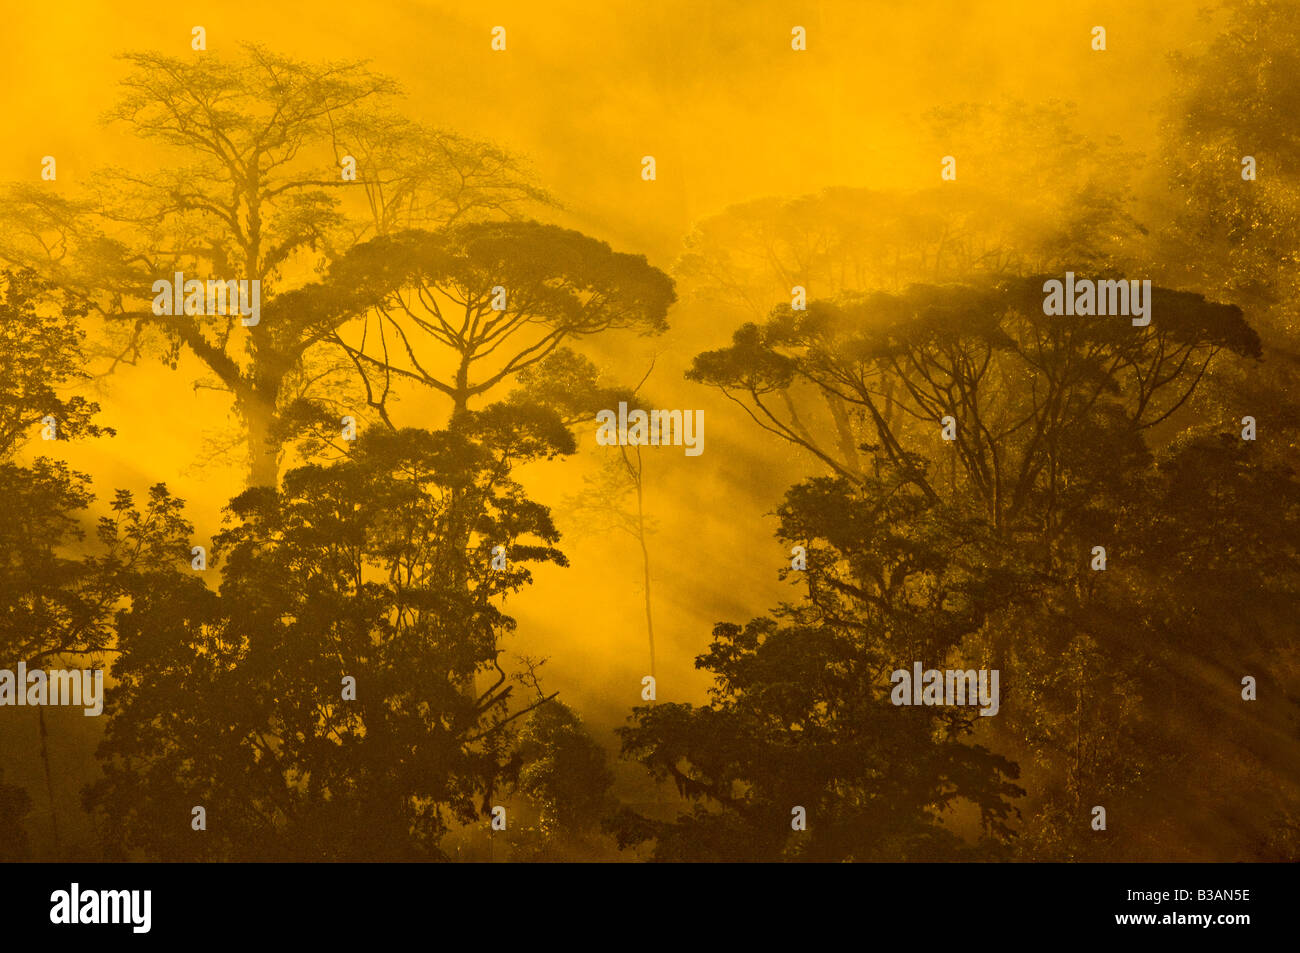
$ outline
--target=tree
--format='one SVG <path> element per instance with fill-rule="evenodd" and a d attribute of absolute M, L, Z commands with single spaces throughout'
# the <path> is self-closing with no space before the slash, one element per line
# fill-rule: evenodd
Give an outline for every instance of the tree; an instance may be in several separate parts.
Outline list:
<path fill-rule="evenodd" d="M 604 819 L 614 813 L 616 802 L 610 792 L 614 780 L 603 748 L 591 737 L 579 716 L 561 701 L 552 698 L 533 710 L 520 732 L 517 749 L 521 762 L 516 790 L 529 800 L 537 815 L 535 825 L 515 826 L 511 839 L 514 857 L 538 860 L 569 859 L 578 851 L 600 849 L 596 843 Z"/>
<path fill-rule="evenodd" d="M 1222 29 L 1210 42 L 1171 56 L 1176 88 L 1165 104 L 1161 154 L 1163 170 L 1171 187 L 1164 210 L 1167 226 L 1158 231 L 1161 242 L 1158 259 L 1167 270 L 1171 280 L 1234 300 L 1253 312 L 1276 308 L 1285 328 L 1295 331 L 1298 266 L 1296 244 L 1300 229 L 1300 141 L 1290 120 L 1300 99 L 1300 52 L 1300 12 L 1294 4 L 1272 0 L 1231 0 L 1218 6 Z M 1247 180 L 1246 156 L 1254 160 L 1253 178 Z"/>
<path fill-rule="evenodd" d="M 1277 459 L 1277 452 L 1232 432 L 1180 437 L 1160 453 L 1142 504 L 1122 514 L 1136 571 L 1116 578 L 1144 631 L 1156 634 L 1135 644 L 1146 664 L 1130 668 L 1144 676 L 1141 692 L 1160 728 L 1159 748 L 1168 765 L 1160 784 L 1168 796 L 1200 782 L 1204 797 L 1194 814 L 1195 819 L 1221 818 L 1226 808 L 1243 814 L 1230 841 L 1202 849 L 1205 858 L 1249 860 L 1270 856 L 1255 845 L 1271 840 L 1274 859 L 1296 860 L 1300 846 L 1286 829 L 1300 803 L 1300 745 L 1286 726 L 1300 716 L 1300 703 L 1281 688 L 1299 677 L 1300 574 L 1296 557 L 1300 539 L 1300 477 L 1291 461 Z M 1262 703 L 1242 700 L 1245 675 L 1255 678 Z"/>
<path fill-rule="evenodd" d="M 639 447 L 618 446 L 618 456 L 602 456 L 596 475 L 584 477 L 582 491 L 565 498 L 564 512 L 577 523 L 581 533 L 602 534 L 615 530 L 632 537 L 640 550 L 649 656 L 649 675 L 656 675 L 653 607 L 651 584 L 649 537 L 653 529 L 653 520 L 647 516 L 645 501 L 645 458 Z M 507 398 L 513 403 L 533 403 L 554 410 L 568 426 L 591 421 L 600 410 L 618 407 L 621 403 L 636 404 L 639 391 L 655 368 L 653 362 L 635 388 L 604 387 L 597 367 L 588 359 L 566 348 L 559 348 L 544 359 L 518 373 L 518 385 Z M 640 404 L 653 403 L 641 397 Z M 634 505 L 627 505 L 629 495 Z"/>
<path fill-rule="evenodd" d="M 1290 399 L 1300 382 L 1300 352 L 1295 345 L 1300 268 L 1295 249 L 1300 241 L 1300 143 L 1289 120 L 1300 97 L 1296 73 L 1300 16 L 1293 4 L 1262 0 L 1231 0 L 1220 4 L 1208 20 L 1218 28 L 1210 38 L 1172 56 L 1174 88 L 1163 104 L 1159 160 L 1162 186 L 1152 200 L 1162 219 L 1154 231 L 1152 261 L 1169 282 L 1239 304 L 1261 336 L 1269 360 L 1257 365 L 1227 364 L 1209 369 L 1213 384 L 1195 400 L 1194 411 L 1204 419 L 1237 420 L 1247 414 L 1257 417 L 1268 436 L 1259 447 L 1271 461 L 1286 461 L 1300 435 L 1300 416 Z"/>
<path fill-rule="evenodd" d="M 79 323 L 86 311 L 83 306 L 28 269 L 0 271 L 0 459 L 9 459 L 31 435 L 32 428 L 49 416 L 54 421 L 53 439 L 74 439 L 114 434 L 112 429 L 95 424 L 92 419 L 100 407 L 80 394 L 64 395 L 59 392 L 89 378 L 83 368 L 83 344 L 86 336 Z"/>
<path fill-rule="evenodd" d="M 723 804 L 721 813 L 698 810 L 669 829 L 631 823 L 630 834 L 656 837 L 667 856 L 697 837 L 712 850 L 741 825 L 759 824 L 770 856 L 829 849 L 812 836 L 790 842 L 778 819 L 802 798 L 813 801 L 839 843 L 876 822 L 866 817 L 847 820 L 865 790 L 830 774 L 824 789 L 796 787 L 807 766 L 754 781 L 755 765 L 775 765 L 816 747 L 803 720 L 811 717 L 831 746 L 856 743 L 863 725 L 816 721 L 837 708 L 821 675 L 841 659 L 868 660 L 876 669 L 839 693 L 878 703 L 882 719 L 889 715 L 881 673 L 920 660 L 980 660 L 1004 671 L 1002 712 L 973 726 L 996 750 L 1032 759 L 1033 806 L 1014 851 L 1028 857 L 1110 857 L 1115 840 L 1089 837 L 1085 814 L 1092 804 L 1122 802 L 1170 784 L 1171 722 L 1140 710 L 1136 701 L 1161 685 L 1150 673 L 1181 646 L 1185 629 L 1159 624 L 1141 573 L 1096 573 L 1088 554 L 1098 541 L 1125 567 L 1153 541 L 1135 529 L 1133 515 L 1151 506 L 1155 454 L 1175 427 L 1212 434 L 1219 421 L 1188 421 L 1186 407 L 1214 362 L 1258 359 L 1260 340 L 1236 307 L 1208 302 L 1198 295 L 1155 288 L 1149 328 L 1134 328 L 1125 317 L 1050 316 L 1043 313 L 1043 276 L 840 296 L 797 313 L 778 305 L 766 323 L 743 325 L 728 348 L 700 354 L 688 376 L 722 390 L 764 429 L 805 450 L 832 474 L 792 489 L 782 510 L 781 539 L 808 546 L 808 597 L 748 626 L 718 625 L 712 650 L 697 663 L 715 673 L 718 684 L 711 709 L 642 709 L 625 735 L 626 750 L 691 793 Z M 936 848 L 917 812 L 943 789 L 920 787 L 894 795 L 911 813 L 890 822 L 913 840 L 894 856 L 926 856 Z M 949 774 L 918 733 L 899 746 L 924 765 L 922 779 L 938 786 Z M 967 781 L 984 798 L 998 776 L 988 763 Z M 897 539 L 861 532 L 884 519 Z M 771 731 L 773 750 L 745 747 Z M 1149 645 L 1134 645 L 1135 626 Z"/>
<path fill-rule="evenodd" d="M 495 146 L 441 129 L 428 128 L 387 109 L 351 111 L 339 117 L 332 128 L 337 161 L 349 155 L 357 162 L 357 181 L 364 191 L 368 215 L 358 219 L 349 234 L 350 244 L 412 228 L 431 230 L 471 221 L 516 218 L 525 207 L 555 205 L 551 195 L 534 183 L 517 156 Z"/>
<path fill-rule="evenodd" d="M 346 329 L 330 315 L 331 340 L 347 353 L 364 379 L 369 402 L 384 415 L 394 381 L 412 381 L 450 398 L 453 418 L 467 410 L 471 401 L 549 357 L 566 342 L 621 328 L 651 335 L 666 329 L 666 313 L 675 298 L 671 279 L 638 255 L 615 252 L 606 244 L 575 231 L 535 222 L 485 222 L 454 226 L 439 232 L 411 230 L 365 242 L 335 263 L 322 287 L 321 300 L 329 301 L 354 288 L 347 310 L 359 319 L 360 329 Z"/>
<path fill-rule="evenodd" d="M 42 454 L 25 465 L 17 461 L 37 426 L 53 441 L 113 434 L 111 429 L 94 422 L 100 407 L 81 395 L 67 392 L 87 378 L 81 367 L 83 334 L 78 324 L 84 310 L 29 270 L 0 272 L 0 495 L 6 502 L 6 518 L 0 521 L 0 642 L 6 658 L 36 668 L 67 657 L 99 657 L 111 641 L 110 612 L 116 594 L 110 580 L 94 564 L 69 554 L 82 538 L 79 515 L 91 503 L 90 476 Z M 53 845 L 59 849 L 60 835 L 50 767 L 47 726 L 43 708 L 37 708 L 41 758 L 45 771 Z M 0 784 L 0 822 L 18 825 L 31 803 L 24 790 Z M 17 852 L 26 851 L 24 834 Z"/>
<path fill-rule="evenodd" d="M 213 544 L 225 570 L 219 592 L 208 590 L 180 562 L 134 589 L 130 608 L 119 616 L 118 696 L 100 753 L 106 776 L 87 792 L 87 803 L 108 818 L 103 831 L 114 847 L 172 859 L 425 859 L 441 857 L 438 842 L 453 822 L 468 823 L 488 812 L 494 795 L 513 780 L 520 766 L 511 744 L 515 721 L 552 695 L 512 710 L 512 687 L 502 664 L 500 638 L 515 626 L 497 603 L 529 582 L 528 563 L 564 562 L 547 509 L 527 499 L 509 474 L 515 464 L 573 451 L 571 437 L 551 414 L 499 406 L 461 418 L 451 431 L 368 432 L 345 462 L 290 470 L 279 489 L 254 487 L 230 503 L 231 522 Z M 190 828 L 192 806 L 206 807 L 209 829 L 198 836 Z M 468 695 L 461 686 L 477 671 L 491 674 L 490 686 Z M 178 545 L 185 532 L 160 535 L 156 547 Z"/>
<path fill-rule="evenodd" d="M 5 259 L 27 263 L 84 300 L 118 332 L 114 361 L 136 362 L 155 342 L 164 345 L 163 359 L 175 369 L 182 350 L 192 353 L 214 377 L 207 385 L 231 393 L 247 445 L 250 485 L 274 485 L 289 424 L 325 385 L 335 389 L 347 383 L 338 356 L 316 348 L 333 330 L 317 313 L 276 306 L 278 296 L 360 237 L 389 229 L 407 218 L 424 225 L 513 212 L 519 204 L 546 198 L 501 150 L 396 118 L 383 106 L 397 94 L 396 84 L 356 63 L 305 64 L 249 45 L 241 57 L 229 62 L 209 53 L 191 60 L 141 52 L 124 57 L 135 69 L 123 82 L 124 94 L 111 117 L 175 155 L 175 164 L 145 172 L 106 170 L 90 198 L 67 198 L 33 187 L 17 187 L 0 210 L 11 230 L 0 251 Z M 180 272 L 188 278 L 259 281 L 263 314 L 256 325 L 243 327 L 232 317 L 152 313 L 153 282 Z M 338 164 L 350 149 L 360 161 L 355 181 L 345 178 Z"/>
<path fill-rule="evenodd" d="M 815 478 L 790 489 L 779 513 L 781 539 L 807 545 L 806 600 L 744 625 L 718 623 L 709 650 L 695 661 L 716 679 L 708 706 L 665 704 L 635 709 L 633 724 L 620 730 L 625 754 L 644 763 L 656 779 L 670 778 L 696 807 L 673 822 L 654 822 L 625 812 L 617 826 L 626 845 L 654 836 L 659 860 L 934 860 L 961 858 L 968 852 L 941 816 L 961 801 L 975 804 L 980 819 L 981 847 L 996 855 L 1010 837 L 1018 769 L 1012 762 L 966 740 L 974 725 L 970 710 L 892 706 L 888 674 L 916 659 L 943 660 L 960 654 L 961 638 L 979 628 L 989 608 L 1003 604 L 1019 583 L 1001 568 L 989 527 L 933 502 L 895 474 L 857 486 L 841 479 Z M 806 811 L 807 831 L 792 830 L 792 810 Z"/>
<path fill-rule="evenodd" d="M 531 715 L 521 733 L 519 750 L 523 763 L 518 788 L 539 804 L 543 826 L 552 831 L 580 831 L 596 828 L 609 804 L 608 793 L 613 781 L 604 752 L 586 732 L 579 717 L 567 706 L 557 700 L 550 700 L 538 707 Z"/>
<path fill-rule="evenodd" d="M 66 463 L 41 456 L 25 467 L 15 459 L 38 425 L 54 440 L 113 434 L 112 429 L 94 423 L 99 407 L 81 395 L 61 393 L 87 377 L 80 367 L 82 334 L 77 322 L 81 311 L 30 271 L 0 273 L 0 483 L 12 509 L 10 518 L 0 522 L 0 586 L 4 591 L 0 628 L 10 655 L 36 666 L 49 657 L 100 650 L 108 643 L 103 594 L 90 591 L 92 584 L 81 561 L 67 557 L 65 548 L 83 537 L 76 514 L 91 501 L 90 476 L 70 469 Z"/>
<path fill-rule="evenodd" d="M 627 535 L 635 542 L 640 554 L 644 610 L 648 645 L 648 675 L 656 678 L 656 661 L 650 551 L 649 541 L 655 522 L 646 512 L 646 458 L 639 446 L 619 445 L 617 458 L 611 455 L 602 459 L 601 468 L 594 478 L 585 477 L 583 491 L 566 499 L 567 507 L 576 518 L 583 520 L 584 532 L 601 533 L 614 529 Z"/>
<path fill-rule="evenodd" d="M 836 475 L 857 481 L 868 471 L 859 455 L 864 448 L 908 474 L 927 495 L 938 498 L 934 474 L 913 464 L 934 457 L 944 416 L 956 420 L 951 459 L 954 492 L 973 495 L 995 526 L 1055 534 L 1060 498 L 1060 458 L 1079 429 L 1105 427 L 1121 443 L 1167 419 L 1185 403 L 1210 362 L 1222 351 L 1258 358 L 1260 341 L 1235 307 L 1207 302 L 1200 296 L 1154 288 L 1151 327 L 1136 330 L 1124 317 L 1045 316 L 1042 311 L 1044 275 L 1029 279 L 963 286 L 913 286 L 901 294 L 873 293 L 811 303 L 804 313 L 777 306 L 764 326 L 745 324 L 735 333 L 731 347 L 698 355 L 687 377 L 715 387 L 743 408 L 760 427 L 806 450 Z M 816 416 L 817 402 L 828 404 L 830 413 Z"/>

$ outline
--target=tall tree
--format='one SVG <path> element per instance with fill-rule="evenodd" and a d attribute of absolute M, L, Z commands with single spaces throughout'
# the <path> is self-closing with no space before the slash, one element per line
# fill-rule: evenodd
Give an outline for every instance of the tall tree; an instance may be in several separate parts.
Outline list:
<path fill-rule="evenodd" d="M 355 241 L 407 219 L 426 225 L 504 213 L 545 195 L 526 181 L 513 159 L 496 148 L 395 118 L 386 104 L 398 93 L 395 83 L 355 62 L 307 64 L 249 45 L 240 57 L 229 61 L 210 53 L 189 60 L 142 52 L 125 56 L 132 68 L 113 116 L 141 138 L 158 143 L 173 161 L 148 171 L 107 170 L 87 198 L 68 198 L 33 187 L 16 187 L 1 211 L 10 229 L 0 255 L 32 266 L 91 303 L 96 312 L 119 329 L 114 361 L 136 362 L 152 345 L 162 343 L 164 360 L 175 367 L 182 350 L 194 355 L 212 376 L 212 386 L 230 393 L 246 440 L 250 485 L 275 485 L 286 429 L 279 417 L 285 406 L 310 399 L 332 375 L 336 387 L 341 366 L 335 354 L 314 348 L 332 332 L 311 315 L 274 304 L 278 295 Z M 186 314 L 156 315 L 151 308 L 153 282 L 180 271 L 188 278 L 259 281 L 263 314 L 257 325 L 243 327 L 236 318 Z M 339 166 L 345 155 L 359 161 L 354 181 Z"/>
<path fill-rule="evenodd" d="M 978 718 L 970 709 L 900 708 L 890 704 L 890 672 L 919 660 L 946 660 L 1019 583 L 1003 567 L 989 526 L 932 501 L 896 473 L 857 484 L 821 477 L 791 488 L 780 511 L 780 538 L 807 546 L 806 599 L 743 625 L 719 623 L 708 651 L 695 664 L 715 677 L 709 705 L 664 704 L 636 709 L 632 725 L 621 729 L 625 754 L 640 761 L 659 779 L 671 779 L 694 807 L 671 822 L 657 822 L 625 812 L 614 825 L 625 846 L 653 836 L 657 860 L 954 860 L 969 853 L 942 815 L 961 801 L 976 804 L 984 857 L 1003 850 L 1010 835 L 1018 767 L 967 738 Z M 805 811 L 806 829 L 794 827 L 796 808 Z"/>
<path fill-rule="evenodd" d="M 1086 809 L 1135 795 L 1135 785 L 1168 781 L 1166 721 L 1135 708 L 1156 657 L 1170 657 L 1183 642 L 1185 629 L 1158 627 L 1134 571 L 1097 573 L 1088 556 L 1100 541 L 1114 560 L 1151 545 L 1124 515 L 1150 505 L 1153 455 L 1175 427 L 1210 435 L 1227 422 L 1188 420 L 1186 406 L 1215 362 L 1258 359 L 1260 340 L 1236 307 L 1208 302 L 1199 295 L 1154 289 L 1149 327 L 1133 327 L 1126 316 L 1049 316 L 1043 311 L 1044 275 L 1030 279 L 912 287 L 901 293 L 848 294 L 797 313 L 779 305 L 766 323 L 742 326 L 730 347 L 700 355 L 688 376 L 722 390 L 767 431 L 807 451 L 834 477 L 835 496 L 795 488 L 783 509 L 782 539 L 809 545 L 809 598 L 780 612 L 805 627 L 815 620 L 858 639 L 845 653 L 901 669 L 924 657 L 978 658 L 1003 669 L 1004 710 L 983 731 L 999 748 L 1032 756 L 1036 807 L 1020 830 L 1027 857 L 1107 856 L 1115 841 L 1087 837 Z M 631 753 L 672 777 L 677 758 L 727 768 L 705 771 L 706 793 L 736 781 L 736 753 L 710 740 L 730 735 L 690 727 L 710 715 L 641 713 L 625 739 Z M 895 592 L 916 607 L 919 631 L 940 637 L 947 630 L 920 609 L 949 608 L 952 592 L 977 600 L 978 611 L 960 614 L 965 626 L 941 644 L 891 642 L 896 625 L 861 610 L 830 609 L 816 588 L 827 575 L 814 556 L 836 567 L 830 591 L 879 613 Z M 890 547 L 874 537 L 845 538 L 854 525 L 872 526 L 903 499 L 957 527 L 982 527 L 979 548 L 953 538 L 929 539 L 915 520 L 893 514 L 907 557 L 897 569 L 887 564 Z M 737 676 L 723 661 L 764 655 L 766 644 L 783 645 L 778 621 L 717 629 L 713 654 L 699 662 L 714 673 L 729 710 Z M 953 562 L 974 575 L 958 586 L 916 577 Z M 848 408 L 843 416 L 808 412 L 825 393 Z M 752 689 L 756 705 L 783 694 L 759 680 Z M 1132 643 L 1135 620 L 1146 621 L 1149 651 Z M 878 678 L 855 689 L 864 697 L 882 696 Z M 820 713 L 819 700 L 800 696 L 802 707 Z M 839 543 L 828 558 L 822 540 Z M 803 733 L 782 744 L 803 745 Z M 763 821 L 771 835 L 775 812 Z"/>
<path fill-rule="evenodd" d="M 451 824 L 482 818 L 519 769 L 511 741 L 516 720 L 550 696 L 515 706 L 499 639 L 515 626 L 498 602 L 530 582 L 530 562 L 564 563 L 547 510 L 528 499 L 509 474 L 515 464 L 573 451 L 571 437 L 551 414 L 499 407 L 463 417 L 453 431 L 374 431 L 363 436 L 345 462 L 290 470 L 281 489 L 253 488 L 231 502 L 232 523 L 214 543 L 225 568 L 219 593 L 203 587 L 182 563 L 142 584 L 119 619 L 118 696 L 101 750 L 106 776 L 88 791 L 87 803 L 105 814 L 104 834 L 116 848 L 169 858 L 274 859 L 408 859 L 441 857 L 438 843 Z M 485 690 L 467 694 L 461 686 L 475 671 L 491 674 Z M 207 832 L 190 829 L 194 805 L 207 809 Z M 155 543 L 162 549 L 177 542 L 160 527 Z"/>
<path fill-rule="evenodd" d="M 336 262 L 322 286 L 321 298 L 329 303 L 352 291 L 344 308 L 359 320 L 344 327 L 332 311 L 325 314 L 332 341 L 346 352 L 364 378 L 370 403 L 384 414 L 395 382 L 415 382 L 449 398 L 452 418 L 464 413 L 472 401 L 549 357 L 566 342 L 619 329 L 654 335 L 666 329 L 666 312 L 675 299 L 672 280 L 639 255 L 615 252 L 606 244 L 572 230 L 531 222 L 484 222 L 456 226 L 437 232 L 412 230 L 367 241 Z"/>
<path fill-rule="evenodd" d="M 25 463 L 19 459 L 39 429 L 46 440 L 68 440 L 114 433 L 95 421 L 99 405 L 72 391 L 83 383 L 81 318 L 85 309 L 29 270 L 0 272 L 0 498 L 5 499 L 6 518 L 0 521 L 0 650 L 10 663 L 20 661 L 35 669 L 64 660 L 100 658 L 111 642 L 111 611 L 117 593 L 109 577 L 96 571 L 95 565 L 69 551 L 82 541 L 81 514 L 92 502 L 89 476 L 43 454 Z M 53 849 L 60 849 L 59 815 L 52 776 L 47 723 L 43 707 L 36 709 Z M 0 783 L 0 818 L 5 826 L 17 825 L 31 803 L 24 790 Z"/>
<path fill-rule="evenodd" d="M 1220 29 L 1209 41 L 1172 55 L 1175 89 L 1165 104 L 1161 148 L 1162 170 L 1170 188 L 1163 205 L 1167 225 L 1159 230 L 1158 260 L 1173 281 L 1233 300 L 1255 313 L 1272 307 L 1291 334 L 1296 330 L 1300 266 L 1296 250 L 1300 227 L 1300 144 L 1292 119 L 1300 98 L 1300 10 L 1286 0 L 1230 0 L 1219 5 L 1211 22 Z"/>
<path fill-rule="evenodd" d="M 649 539 L 655 524 L 647 512 L 645 471 L 646 459 L 639 447 L 618 446 L 616 454 L 602 455 L 596 475 L 584 477 L 582 490 L 565 498 L 564 513 L 574 521 L 578 532 L 595 535 L 616 531 L 628 535 L 637 545 L 641 559 L 643 597 L 649 653 L 649 675 L 656 676 L 653 604 Z M 589 424 L 599 411 L 618 407 L 621 402 L 633 406 L 654 405 L 644 396 L 637 396 L 655 368 L 653 361 L 635 388 L 605 386 L 595 365 L 588 359 L 566 348 L 559 348 L 548 357 L 518 374 L 519 386 L 510 393 L 510 402 L 534 403 L 554 410 L 571 428 L 579 423 Z"/>
<path fill-rule="evenodd" d="M 861 480 L 865 468 L 859 454 L 865 444 L 911 477 L 926 494 L 938 497 L 937 474 L 912 462 L 932 458 L 944 416 L 955 419 L 952 465 L 963 475 L 961 493 L 974 495 L 998 529 L 1032 520 L 1035 531 L 1056 532 L 1052 514 L 1059 510 L 1059 459 L 1080 427 L 1114 424 L 1118 436 L 1137 434 L 1166 420 L 1185 403 L 1210 362 L 1222 351 L 1258 358 L 1260 341 L 1236 307 L 1211 303 L 1196 295 L 1153 288 L 1151 327 L 1134 329 L 1125 316 L 1044 316 L 1044 275 L 1033 278 L 963 286 L 915 286 L 900 294 L 874 293 L 812 303 L 802 313 L 778 305 L 765 325 L 747 324 L 737 331 L 731 347 L 699 355 L 687 377 L 720 389 L 764 429 L 806 450 L 835 474 Z M 834 395 L 844 412 L 815 416 L 816 397 Z"/>

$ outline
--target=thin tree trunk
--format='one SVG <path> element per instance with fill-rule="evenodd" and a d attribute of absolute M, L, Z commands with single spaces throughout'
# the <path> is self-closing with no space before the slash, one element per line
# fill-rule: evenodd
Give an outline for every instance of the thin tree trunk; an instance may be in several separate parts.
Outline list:
<path fill-rule="evenodd" d="M 636 492 L 637 518 L 636 537 L 641 549 L 643 562 L 644 600 L 650 656 L 650 676 L 656 679 L 654 631 L 653 624 L 650 561 L 646 537 L 643 484 L 644 461 L 639 446 L 637 452 L 637 462 L 635 467 L 631 464 L 626 448 L 621 448 L 624 466 Z"/>
<path fill-rule="evenodd" d="M 38 708 L 38 718 L 40 742 L 40 755 L 42 759 L 49 803 L 54 853 L 56 857 L 61 857 L 61 841 L 58 823 L 47 740 L 47 729 L 43 708 Z"/>
<path fill-rule="evenodd" d="M 638 447 L 638 469 L 636 479 L 638 537 L 643 559 L 644 597 L 649 647 L 650 673 L 652 678 L 656 678 L 655 646 L 652 610 L 650 561 L 646 539 L 641 462 L 640 457 L 640 450 Z"/>
<path fill-rule="evenodd" d="M 472 533 L 470 525 L 459 526 L 456 519 L 464 502 L 460 488 L 452 487 L 450 493 L 450 512 L 449 531 L 454 534 L 453 547 L 458 559 L 467 550 Z M 468 414 L 469 386 L 468 382 L 469 362 L 466 355 L 462 355 L 457 371 L 452 413 L 448 422 L 449 428 Z M 477 701 L 479 679 L 475 670 L 457 680 L 456 688 L 468 699 Z M 456 589 L 468 589 L 468 580 L 455 567 L 453 583 Z M 489 839 L 490 855 L 491 860 L 491 839 Z"/>

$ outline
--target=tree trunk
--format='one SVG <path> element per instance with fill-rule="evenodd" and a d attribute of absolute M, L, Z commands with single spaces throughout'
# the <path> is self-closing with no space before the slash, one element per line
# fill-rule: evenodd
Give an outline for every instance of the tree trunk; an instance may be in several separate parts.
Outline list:
<path fill-rule="evenodd" d="M 468 412 L 469 387 L 468 379 L 470 362 L 468 354 L 462 354 L 456 373 L 451 420 L 454 421 Z"/>
<path fill-rule="evenodd" d="M 651 677 L 656 679 L 655 647 L 652 606 L 650 560 L 646 538 L 643 493 L 640 469 L 636 484 L 638 530 L 637 534 L 641 549 L 643 565 L 645 611 L 649 645 L 649 664 Z M 640 452 L 638 447 L 638 457 Z"/>
<path fill-rule="evenodd" d="M 273 441 L 271 432 L 275 414 L 274 404 L 257 398 L 252 398 L 241 403 L 240 412 L 245 425 L 248 456 L 248 487 L 262 486 L 273 487 L 278 486 L 279 456 L 279 444 Z"/>
<path fill-rule="evenodd" d="M 840 451 L 846 467 L 854 474 L 858 476 L 862 474 L 856 440 L 842 399 L 824 390 L 823 395 L 836 428 Z"/>
<path fill-rule="evenodd" d="M 49 754 L 47 729 L 43 708 L 38 708 L 38 717 L 40 744 L 40 755 L 43 765 L 47 796 L 49 802 L 53 848 L 55 858 L 62 859 L 61 841 L 58 823 L 53 781 Z"/>

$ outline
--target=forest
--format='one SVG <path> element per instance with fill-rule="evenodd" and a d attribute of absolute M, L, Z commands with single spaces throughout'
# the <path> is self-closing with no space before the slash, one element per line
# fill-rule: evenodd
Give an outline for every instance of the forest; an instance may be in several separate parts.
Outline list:
<path fill-rule="evenodd" d="M 424 95 L 418 56 L 291 39 L 175 35 L 145 50 L 127 34 L 79 79 L 106 103 L 82 141 L 24 139 L 0 198 L 0 860 L 619 862 L 1300 860 L 1300 287 L 1300 5 L 1282 0 L 1226 0 L 1203 14 L 1097 37 L 1071 20 L 1042 22 L 1083 63 L 1059 90 L 1012 63 L 1000 88 L 919 84 L 904 95 L 858 98 L 846 78 L 870 13 L 843 9 L 845 33 L 813 21 L 801 39 L 772 4 L 720 4 L 692 38 L 679 3 L 635 27 L 601 19 L 590 27 L 626 54 L 592 68 L 647 75 L 599 86 L 526 52 L 542 33 L 484 22 L 448 35 L 463 86 Z M 810 103 L 805 136 L 761 84 L 775 70 Z M 616 142 L 617 169 L 563 133 L 585 109 L 591 138 Z M 866 161 L 867 125 L 897 111 L 904 129 Z M 769 46 L 752 61 L 719 39 L 730 28 Z M 913 15 L 910 53 L 938 60 Z M 592 105 L 624 96 L 625 118 Z M 513 72 L 482 81 L 499 54 Z M 994 28 L 962 20 L 958 39 Z"/>

